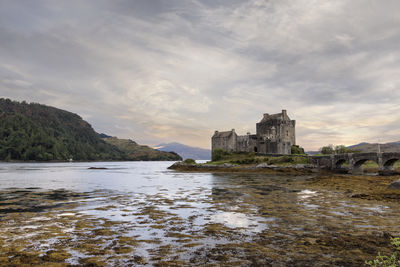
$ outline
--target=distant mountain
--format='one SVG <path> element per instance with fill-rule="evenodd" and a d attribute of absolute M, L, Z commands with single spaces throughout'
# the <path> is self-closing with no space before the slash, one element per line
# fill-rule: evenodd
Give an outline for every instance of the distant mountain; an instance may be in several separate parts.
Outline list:
<path fill-rule="evenodd" d="M 104 141 L 100 136 L 108 137 L 108 135 L 96 133 L 90 124 L 85 121 L 78 115 L 67 111 L 35 103 L 18 102 L 0 98 L 0 160 L 43 161 L 63 161 L 71 159 L 80 161 L 105 160 L 180 160 L 179 156 L 175 154 L 157 151 L 148 147 L 137 149 L 137 158 L 133 149 L 129 151 L 109 142 Z"/>
<path fill-rule="evenodd" d="M 212 150 L 195 147 L 193 147 L 178 143 L 174 142 L 174 143 L 161 144 L 156 147 L 157 150 L 169 152 L 169 151 L 173 151 L 177 153 L 185 159 L 190 158 L 200 160 L 207 160 L 211 158 L 211 151 Z"/>
<path fill-rule="evenodd" d="M 378 150 L 378 144 L 376 143 L 366 143 L 364 142 L 362 143 L 350 146 L 348 146 L 348 148 L 365 153 L 372 152 L 377 152 Z M 380 151 L 383 152 L 400 152 L 400 141 L 396 142 L 391 142 L 383 144 L 380 144 Z"/>
<path fill-rule="evenodd" d="M 115 146 L 119 149 L 125 153 L 128 160 L 143 160 L 147 161 L 158 160 L 166 160 L 173 161 L 182 160 L 182 157 L 177 154 L 177 153 L 169 151 L 165 152 L 154 149 L 144 145 L 140 145 L 133 141 L 129 139 L 119 139 L 115 137 L 107 137 L 102 139 L 110 144 Z"/>
<path fill-rule="evenodd" d="M 371 143 L 363 142 L 355 145 L 347 146 L 347 148 L 352 149 L 350 150 L 357 151 L 363 153 L 378 152 L 378 144 L 376 143 Z M 380 144 L 380 151 L 383 152 L 400 152 L 400 141 L 396 142 L 391 142 L 383 144 Z M 313 155 L 318 154 L 321 152 L 319 151 L 307 151 L 306 153 L 309 155 Z"/>

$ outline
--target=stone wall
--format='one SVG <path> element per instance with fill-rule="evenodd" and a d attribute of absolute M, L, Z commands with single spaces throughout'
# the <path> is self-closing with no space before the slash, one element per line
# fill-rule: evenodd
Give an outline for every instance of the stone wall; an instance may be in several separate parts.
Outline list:
<path fill-rule="evenodd" d="M 257 137 L 258 136 L 254 135 L 246 134 L 248 135 L 241 136 L 237 136 L 237 146 L 236 151 L 239 152 L 257 152 Z"/>
<path fill-rule="evenodd" d="M 269 115 L 270 114 L 265 114 L 260 122 L 256 124 L 256 134 L 252 135 L 248 134 L 243 136 L 237 136 L 233 128 L 232 131 L 220 132 L 216 131 L 212 138 L 212 150 L 219 148 L 230 151 L 239 152 L 255 152 L 261 154 L 291 154 L 291 146 L 296 144 L 295 135 L 295 120 L 290 120 L 285 109 L 281 113 Z"/>
<path fill-rule="evenodd" d="M 229 151 L 236 152 L 237 150 L 237 137 L 238 137 L 233 128 L 231 131 L 225 132 L 220 132 L 216 131 L 214 134 L 212 138 L 212 151 L 213 151 L 218 148 L 223 149 Z"/>

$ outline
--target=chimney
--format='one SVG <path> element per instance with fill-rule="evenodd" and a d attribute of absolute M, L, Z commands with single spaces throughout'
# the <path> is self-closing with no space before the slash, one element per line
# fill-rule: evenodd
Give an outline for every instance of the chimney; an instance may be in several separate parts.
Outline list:
<path fill-rule="evenodd" d="M 214 134 L 217 135 L 219 132 L 216 130 Z"/>
<path fill-rule="evenodd" d="M 287 117 L 287 111 L 286 110 L 282 110 L 282 113 L 283 117 Z"/>
<path fill-rule="evenodd" d="M 263 116 L 263 118 L 265 118 L 269 117 L 269 114 L 268 113 L 264 113 Z"/>
<path fill-rule="evenodd" d="M 235 129 L 230 130 L 233 132 L 235 132 Z"/>

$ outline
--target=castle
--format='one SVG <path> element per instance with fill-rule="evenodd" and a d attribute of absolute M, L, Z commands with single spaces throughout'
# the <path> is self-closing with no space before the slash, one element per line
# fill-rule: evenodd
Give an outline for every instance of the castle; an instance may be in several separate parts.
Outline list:
<path fill-rule="evenodd" d="M 291 154 L 291 146 L 295 144 L 295 120 L 290 120 L 285 109 L 281 113 L 269 115 L 270 114 L 264 114 L 262 120 L 256 124 L 256 134 L 246 133 L 248 135 L 238 136 L 234 130 L 222 132 L 216 131 L 212 137 L 212 151 L 218 148 L 233 152 L 254 152 L 260 154 Z"/>

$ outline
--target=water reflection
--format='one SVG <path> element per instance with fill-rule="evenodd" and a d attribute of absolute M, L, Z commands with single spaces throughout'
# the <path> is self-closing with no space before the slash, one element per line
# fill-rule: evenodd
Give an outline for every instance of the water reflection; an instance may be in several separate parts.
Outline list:
<path fill-rule="evenodd" d="M 51 251 L 59 251 L 70 264 L 92 264 L 96 257 L 109 265 L 150 265 L 166 261 L 179 265 L 203 265 L 225 262 L 236 262 L 240 265 L 289 265 L 294 258 L 301 263 L 302 257 L 320 257 L 316 260 L 322 265 L 332 261 L 332 256 L 341 261 L 342 256 L 330 248 L 327 244 L 337 244 L 329 237 L 333 236 L 337 239 L 348 231 L 361 237 L 378 228 L 387 231 L 395 231 L 396 223 L 400 218 L 393 205 L 373 204 L 359 200 L 353 200 L 339 192 L 311 189 L 307 181 L 311 176 L 285 176 L 281 175 L 182 173 L 166 170 L 171 162 L 131 162 L 124 163 L 0 164 L 0 237 L 0 245 L 10 248 L 16 245 L 39 253 L 41 260 L 52 258 Z M 0 253 L 8 257 L 12 250 L 8 249 Z M 320 252 L 321 246 L 330 253 Z M 107 168 L 89 170 L 90 167 Z"/>

